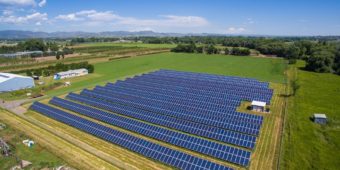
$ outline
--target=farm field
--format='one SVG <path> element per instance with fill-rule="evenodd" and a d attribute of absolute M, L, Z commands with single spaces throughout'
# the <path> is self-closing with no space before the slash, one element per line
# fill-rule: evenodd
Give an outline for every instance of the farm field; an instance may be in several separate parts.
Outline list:
<path fill-rule="evenodd" d="M 67 92 L 79 91 L 84 88 L 91 87 L 99 84 L 103 85 L 107 82 L 111 82 L 138 74 L 156 70 L 161 68 L 188 71 L 239 76 L 244 77 L 254 77 L 264 81 L 271 81 L 270 87 L 275 89 L 273 98 L 272 113 L 268 115 L 265 115 L 265 119 L 258 142 L 254 151 L 249 169 L 271 169 L 277 166 L 280 138 L 281 125 L 282 121 L 281 117 L 283 112 L 282 107 L 284 101 L 281 95 L 284 91 L 285 87 L 282 83 L 284 82 L 284 74 L 285 62 L 281 59 L 264 58 L 229 56 L 223 55 L 204 55 L 173 53 L 158 54 L 139 57 L 115 60 L 108 62 L 95 64 L 95 73 L 92 75 L 81 77 L 69 87 L 54 90 L 47 94 L 50 96 L 57 96 L 64 97 Z M 103 149 L 112 145 L 100 139 L 91 136 L 55 121 L 37 113 L 31 111 L 24 116 L 26 116 L 36 120 L 47 126 L 51 125 L 60 132 L 67 134 L 80 141 L 87 141 L 86 144 L 95 146 L 97 150 L 116 157 L 115 153 L 119 153 L 127 156 L 123 157 L 118 156 L 117 159 L 121 159 L 130 166 L 135 167 L 140 167 L 143 169 L 153 169 L 157 167 L 162 167 L 163 165 L 155 162 L 148 159 L 144 161 L 135 161 L 134 158 L 145 159 L 132 152 L 115 146 L 110 149 Z M 224 164 L 239 169 L 244 169 L 232 164 L 224 163 L 220 161 L 202 156 L 204 158 Z M 201 157 L 201 155 L 191 152 L 188 153 Z M 149 138 L 146 139 L 159 143 L 159 142 Z M 44 104 L 49 100 L 43 100 Z M 243 65 L 249 66 L 245 69 Z M 150 162 L 144 164 L 141 162 Z M 179 147 L 174 148 L 181 150 Z M 107 146 L 107 147 L 100 147 L 98 146 Z"/>
<path fill-rule="evenodd" d="M 339 154 L 340 148 L 340 116 L 339 112 L 340 100 L 340 77 L 336 75 L 327 73 L 315 73 L 302 70 L 304 66 L 304 62 L 300 61 L 296 66 L 291 66 L 289 76 L 293 79 L 297 78 L 297 81 L 300 88 L 297 90 L 296 95 L 289 98 L 289 107 L 286 119 L 284 138 L 284 151 L 281 165 L 282 169 L 338 169 L 340 166 L 340 158 Z M 327 125 L 321 126 L 312 122 L 309 118 L 315 113 L 323 113 L 327 115 L 329 122 Z"/>
<path fill-rule="evenodd" d="M 76 46 L 75 53 L 70 56 L 72 57 L 67 57 L 67 55 L 65 59 L 56 60 L 55 57 L 49 57 L 49 59 L 45 60 L 43 58 L 33 59 L 29 58 L 29 59 L 24 58 L 22 59 L 12 59 L 10 60 L 6 59 L 6 62 L 0 64 L 0 71 L 5 72 L 14 71 L 26 69 L 42 67 L 46 66 L 60 62 L 66 63 L 87 61 L 91 63 L 102 62 L 108 61 L 110 59 L 122 57 L 128 57 L 141 55 L 158 53 L 163 52 L 169 51 L 169 47 L 165 45 L 164 47 L 155 45 L 143 44 L 139 46 L 133 45 L 115 44 L 109 45 L 105 45 L 103 42 L 103 45 L 90 44 L 87 46 Z"/>
<path fill-rule="evenodd" d="M 65 162 L 60 158 L 59 158 L 45 148 L 41 144 L 36 144 L 29 148 L 22 143 L 23 140 L 30 139 L 25 133 L 5 124 L 6 128 L 0 130 L 0 134 L 1 138 L 5 140 L 10 147 L 11 151 L 13 155 L 8 157 L 4 157 L 3 155 L 0 155 L 0 169 L 9 169 L 13 167 L 18 164 L 17 159 L 29 160 L 33 165 L 29 167 L 38 169 L 45 168 L 51 168 L 63 165 Z M 0 123 L 4 125 L 3 116 L 5 111 L 1 110 L 0 111 L 2 118 L 0 118 Z"/>
<path fill-rule="evenodd" d="M 114 46 L 131 47 L 149 48 L 172 48 L 178 46 L 175 44 L 155 44 L 137 43 L 116 43 L 105 42 L 101 43 L 85 43 L 77 45 L 72 46 L 73 48 L 86 47 L 94 47 L 103 46 L 110 47 Z"/>

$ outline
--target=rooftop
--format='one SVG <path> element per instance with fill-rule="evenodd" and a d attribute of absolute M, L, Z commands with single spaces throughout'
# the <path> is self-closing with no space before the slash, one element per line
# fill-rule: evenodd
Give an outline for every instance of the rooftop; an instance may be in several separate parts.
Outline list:
<path fill-rule="evenodd" d="M 314 113 L 314 118 L 322 118 L 326 119 L 327 118 L 325 114 L 316 113 L 315 115 Z"/>
<path fill-rule="evenodd" d="M 59 75 L 66 75 L 74 73 L 80 73 L 88 70 L 84 68 L 80 69 L 70 70 L 66 71 L 57 73 Z"/>
<path fill-rule="evenodd" d="M 256 101 L 252 101 L 251 105 L 259 106 L 264 107 L 266 106 L 266 102 Z"/>
<path fill-rule="evenodd" d="M 13 78 L 18 77 L 24 78 L 28 78 L 28 77 L 20 75 L 8 73 L 1 73 L 0 71 L 0 83 Z"/>

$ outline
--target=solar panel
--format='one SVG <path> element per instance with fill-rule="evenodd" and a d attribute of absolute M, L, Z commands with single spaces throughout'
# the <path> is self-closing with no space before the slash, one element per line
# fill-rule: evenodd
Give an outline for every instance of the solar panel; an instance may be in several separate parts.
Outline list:
<path fill-rule="evenodd" d="M 133 107 L 129 106 L 112 103 L 107 102 L 99 100 L 94 98 L 78 95 L 79 94 L 70 93 L 67 98 L 93 106 L 98 108 L 103 109 L 126 116 L 167 127 L 181 131 L 193 134 L 204 137 L 210 138 L 215 140 L 232 144 L 252 149 L 254 146 L 256 141 L 256 137 L 243 134 L 218 128 L 205 125 L 168 116 L 151 112 Z"/>
<path fill-rule="evenodd" d="M 148 124 L 128 118 L 117 115 L 90 107 L 62 99 L 58 98 L 54 98 L 49 102 L 55 105 L 81 114 L 107 123 L 116 126 L 159 140 L 185 148 L 210 156 L 230 162 L 244 166 L 248 166 L 242 162 L 248 163 L 250 158 L 243 157 L 243 153 L 248 151 L 243 150 L 235 148 L 233 149 L 237 152 L 232 153 L 226 151 L 233 147 L 224 145 L 214 142 L 177 132 L 156 126 Z M 238 158 L 236 162 L 232 159 L 227 159 L 230 154 L 232 158 Z"/>
<path fill-rule="evenodd" d="M 154 99 L 181 105 L 183 107 L 199 113 L 209 114 L 212 116 L 221 117 L 231 119 L 238 121 L 243 121 L 251 123 L 262 124 L 263 118 L 262 116 L 253 115 L 244 113 L 236 112 L 236 107 L 240 106 L 240 102 L 235 103 L 228 102 L 219 104 L 206 102 L 206 100 L 193 99 L 187 94 L 182 95 L 177 93 L 167 92 L 166 91 L 162 92 L 159 90 L 154 90 L 146 88 L 140 87 L 126 87 L 112 86 L 108 84 L 105 88 L 98 86 L 94 89 L 97 91 L 105 91 L 113 93 L 127 94 Z M 229 107 L 222 107 L 226 105 Z"/>
<path fill-rule="evenodd" d="M 274 91 L 269 88 L 269 83 L 250 78 L 246 78 L 169 70 L 162 70 L 127 78 L 124 82 L 120 80 L 114 83 L 109 83 L 104 86 L 97 86 L 92 90 L 85 89 L 79 94 L 71 93 L 66 96 L 68 100 L 57 98 L 50 100 L 51 104 L 106 123 L 115 126 L 173 145 L 228 162 L 245 167 L 249 166 L 251 151 L 240 148 L 254 149 L 263 121 L 263 116 L 236 111 L 242 101 L 246 100 L 250 101 L 255 100 L 270 103 Z M 124 133 L 114 131 L 110 128 L 100 125 L 103 130 L 98 132 L 97 124 L 87 120 L 49 106 L 34 102 L 32 109 L 94 135 L 146 156 L 181 169 L 222 169 L 226 167 L 167 148 Z"/>
<path fill-rule="evenodd" d="M 187 169 L 187 167 L 194 169 L 209 169 L 213 167 L 217 169 L 224 169 L 229 170 L 231 168 L 220 165 L 203 159 L 192 156 L 188 154 L 165 147 L 136 137 L 113 129 L 77 116 L 41 103 L 35 102 L 31 107 L 31 109 L 36 111 L 49 117 L 74 127 L 98 137 L 120 146 L 126 148 L 130 150 L 172 166 L 176 167 L 180 169 Z M 189 157 L 190 161 L 186 161 L 180 158 L 185 157 Z M 199 164 L 194 162 L 202 162 Z M 208 164 L 208 166 L 205 165 Z"/>
<path fill-rule="evenodd" d="M 82 95 L 92 96 L 96 98 L 102 99 L 106 101 L 128 105 L 130 105 L 146 110 L 161 114 L 165 114 L 169 116 L 173 116 L 178 118 L 205 124 L 208 125 L 235 131 L 253 135 L 259 135 L 260 126 L 255 124 L 235 123 L 224 119 L 216 118 L 208 118 L 205 116 L 200 115 L 196 113 L 189 114 L 181 110 L 177 111 L 177 107 L 168 108 L 167 104 L 160 102 L 157 103 L 149 100 L 133 98 L 132 97 L 126 98 L 122 98 L 122 96 L 114 96 L 111 94 L 104 93 L 100 93 L 97 91 L 91 91 L 86 89 L 81 92 Z M 126 97 L 128 96 L 123 96 Z"/>

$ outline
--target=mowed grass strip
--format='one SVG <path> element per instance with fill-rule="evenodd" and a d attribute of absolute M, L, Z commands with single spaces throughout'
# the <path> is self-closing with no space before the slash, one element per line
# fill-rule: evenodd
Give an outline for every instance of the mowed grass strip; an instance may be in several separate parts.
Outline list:
<path fill-rule="evenodd" d="M 301 61 L 289 71 L 293 71 L 290 76 L 297 76 L 298 84 L 300 87 L 297 91 L 295 96 L 289 97 L 289 108 L 285 127 L 283 163 L 281 165 L 282 169 L 339 169 L 340 165 L 340 108 L 340 76 L 328 73 L 317 73 L 305 71 L 302 69 L 305 63 Z M 309 118 L 315 113 L 324 113 L 327 115 L 329 122 L 327 125 L 319 125 L 312 122 Z"/>
<path fill-rule="evenodd" d="M 51 133 L 49 131 L 45 130 L 34 124 L 16 115 L 4 110 L 0 110 L 1 114 L 0 120 L 4 122 L 13 128 L 17 129 L 21 131 L 25 130 L 25 134 L 27 135 L 42 146 L 46 148 L 50 152 L 62 159 L 73 167 L 80 169 L 100 169 L 104 170 L 119 169 L 113 165 L 78 147 Z"/>
<path fill-rule="evenodd" d="M 251 157 L 251 161 L 249 169 L 253 170 L 262 169 L 276 169 L 279 156 L 280 142 L 282 122 L 283 106 L 284 99 L 282 95 L 285 91 L 285 85 L 278 83 L 271 83 L 270 86 L 274 91 L 273 97 L 271 101 L 270 113 L 259 113 L 250 111 L 245 109 L 247 104 L 242 104 L 238 111 L 252 114 L 263 115 L 264 117 L 264 121 L 262 125 L 260 134 L 257 140 L 256 145 Z"/>

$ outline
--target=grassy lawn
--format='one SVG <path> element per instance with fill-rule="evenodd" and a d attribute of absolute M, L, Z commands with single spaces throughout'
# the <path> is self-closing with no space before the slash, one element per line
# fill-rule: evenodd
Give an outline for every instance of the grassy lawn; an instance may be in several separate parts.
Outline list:
<path fill-rule="evenodd" d="M 13 155 L 9 157 L 4 157 L 0 154 L 0 169 L 9 169 L 14 166 L 18 164 L 16 160 L 16 158 L 25 160 L 27 160 L 33 163 L 34 164 L 28 168 L 30 168 L 34 169 L 49 168 L 60 166 L 65 164 L 65 162 L 61 159 L 57 157 L 53 154 L 41 146 L 42 145 L 36 144 L 30 148 L 22 144 L 22 140 L 29 139 L 23 132 L 20 132 L 12 128 L 7 126 L 4 130 L 0 130 L 0 136 L 10 145 L 12 152 Z"/>
<path fill-rule="evenodd" d="M 227 75 L 256 78 L 260 80 L 280 83 L 284 83 L 284 74 L 283 74 L 285 67 L 284 60 L 280 59 L 264 58 L 246 57 L 219 55 L 191 54 L 176 53 L 160 53 L 162 54 L 157 54 L 137 57 L 117 60 L 113 60 L 108 62 L 100 63 L 95 63 L 95 71 L 96 77 L 92 77 L 84 78 L 84 80 L 73 83 L 70 87 L 63 88 L 51 91 L 46 94 L 51 95 L 59 95 L 68 92 L 83 89 L 81 88 L 89 87 L 124 78 L 124 77 L 160 69 L 161 68 L 168 69 L 172 69 L 184 71 L 203 72 L 207 73 Z"/>
<path fill-rule="evenodd" d="M 340 76 L 332 74 L 325 74 L 309 72 L 300 69 L 304 66 L 304 62 L 299 62 L 295 67 L 291 68 L 290 78 L 296 76 L 300 86 L 295 96 L 289 98 L 289 107 L 286 122 L 286 126 L 284 140 L 284 154 L 283 158 L 282 169 L 338 169 L 340 166 L 340 116 L 339 112 L 340 100 Z M 323 126 L 313 123 L 309 118 L 315 113 L 326 113 L 329 120 L 328 124 Z"/>

